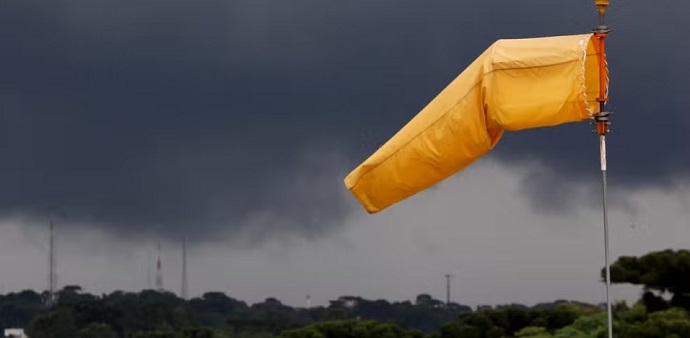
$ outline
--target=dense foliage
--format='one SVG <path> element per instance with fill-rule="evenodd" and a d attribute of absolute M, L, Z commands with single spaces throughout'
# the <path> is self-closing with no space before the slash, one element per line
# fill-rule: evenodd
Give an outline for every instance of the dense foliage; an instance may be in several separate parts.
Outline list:
<path fill-rule="evenodd" d="M 618 337 L 635 338 L 655 338 L 660 337 L 673 338 L 690 337 L 690 317 L 686 310 L 677 308 L 651 313 L 641 304 L 637 304 L 633 309 L 620 309 L 616 313 L 614 324 L 614 335 Z M 526 338 L 602 338 L 606 337 L 607 327 L 606 312 L 601 312 L 594 315 L 584 316 L 577 319 L 573 324 L 551 332 L 541 327 L 527 327 L 518 332 L 515 337 Z"/>
<path fill-rule="evenodd" d="M 488 305 L 476 313 L 469 307 L 453 303 L 447 304 L 425 294 L 417 296 L 414 302 L 389 302 L 385 300 L 369 300 L 359 297 L 345 296 L 331 302 L 328 307 L 294 308 L 283 304 L 275 298 L 269 298 L 260 303 L 250 305 L 219 292 L 210 292 L 186 302 L 171 293 L 148 290 L 137 293 L 116 292 L 99 296 L 81 292 L 79 286 L 68 286 L 60 292 L 56 308 L 49 309 L 43 304 L 47 294 L 41 295 L 30 291 L 0 296 L 0 313 L 4 314 L 1 328 L 24 327 L 32 338 L 51 337 L 134 337 L 141 338 L 164 337 L 178 338 L 197 337 L 242 337 L 262 338 L 285 334 L 293 336 L 302 332 L 327 332 L 320 335 L 354 325 L 351 330 L 383 332 L 394 337 L 416 337 L 439 332 L 444 325 L 456 321 L 482 330 L 492 328 L 479 325 L 486 317 L 495 322 L 518 322 L 505 327 L 506 332 L 513 332 L 527 324 L 542 322 L 554 327 L 570 324 L 577 316 L 582 306 L 568 307 L 565 301 L 538 305 L 533 308 L 517 305 L 498 307 L 493 311 Z"/>
<path fill-rule="evenodd" d="M 0 328 L 24 327 L 31 338 L 97 338 L 401 338 L 598 338 L 606 336 L 606 314 L 600 306 L 563 301 L 541 304 L 531 307 L 515 304 L 495 307 L 481 306 L 475 310 L 455 303 L 447 304 L 425 294 L 417 296 L 416 301 L 392 302 L 348 296 L 338 298 L 325 307 L 295 308 L 283 304 L 274 298 L 250 305 L 219 292 L 209 292 L 200 297 L 185 301 L 171 293 L 148 290 L 137 293 L 117 292 L 101 295 L 84 294 L 78 286 L 67 286 L 59 294 L 57 305 L 51 308 L 45 306 L 46 294 L 27 291 L 0 296 Z M 639 257 L 621 257 L 612 266 L 612 282 L 641 285 L 644 289 L 641 299 L 630 308 L 624 303 L 615 305 L 614 329 L 615 335 L 628 338 L 690 337 L 690 259 L 690 252 L 666 250 Z"/>
<path fill-rule="evenodd" d="M 328 307 L 294 308 L 283 304 L 275 298 L 269 298 L 262 302 L 250 305 L 219 292 L 209 292 L 200 297 L 185 301 L 171 293 L 148 290 L 137 293 L 115 292 L 98 296 L 82 292 L 78 286 L 68 286 L 59 292 L 57 306 L 49 310 L 44 304 L 47 294 L 40 294 L 30 291 L 0 296 L 0 329 L 24 326 L 32 338 L 48 336 L 57 338 L 79 336 L 88 337 L 94 335 L 124 337 L 262 337 L 279 334 L 286 330 L 304 327 L 310 324 L 332 321 L 362 319 L 388 323 L 426 333 L 436 331 L 444 324 L 455 319 L 458 315 L 473 311 L 470 307 L 452 303 L 446 304 L 428 295 L 419 295 L 414 302 L 390 302 L 383 300 L 369 300 L 358 297 L 345 296 L 331 302 Z"/>

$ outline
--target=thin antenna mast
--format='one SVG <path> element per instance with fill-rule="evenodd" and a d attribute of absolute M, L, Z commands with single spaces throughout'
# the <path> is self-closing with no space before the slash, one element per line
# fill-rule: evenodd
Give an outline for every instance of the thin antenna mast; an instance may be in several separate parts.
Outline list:
<path fill-rule="evenodd" d="M 151 250 L 149 247 L 147 250 L 147 289 L 151 290 L 152 288 L 152 276 L 151 272 L 152 268 L 152 255 Z"/>
<path fill-rule="evenodd" d="M 188 290 L 187 267 L 187 262 L 186 243 L 186 239 L 183 239 L 182 244 L 182 251 L 183 255 L 182 266 L 182 278 L 181 295 L 182 299 L 187 300 L 188 296 Z"/>
<path fill-rule="evenodd" d="M 605 106 L 608 100 L 608 73 L 606 65 L 605 46 L 605 40 L 610 30 L 605 24 L 605 14 L 610 2 L 609 0 L 595 0 L 595 4 L 598 10 L 599 16 L 599 25 L 594 31 L 594 35 L 598 42 L 599 80 L 599 96 L 597 99 L 600 105 L 600 112 L 594 116 L 596 123 L 596 132 L 599 136 L 600 140 L 600 157 L 602 177 L 602 199 L 603 215 L 605 255 L 607 316 L 608 326 L 608 337 L 613 338 L 612 304 L 610 292 L 611 285 L 610 276 L 608 219 L 607 204 L 607 173 L 606 136 L 609 131 L 609 118 L 610 112 L 605 112 Z"/>
<path fill-rule="evenodd" d="M 451 302 L 451 287 L 450 280 L 452 276 L 453 275 L 447 274 L 445 275 L 446 281 L 446 305 L 449 305 Z"/>
<path fill-rule="evenodd" d="M 48 287 L 48 291 L 49 293 L 47 303 L 48 307 L 52 307 L 54 305 L 56 298 L 57 279 L 56 272 L 56 256 L 54 236 L 54 224 L 52 216 L 49 219 L 49 258 Z"/>
<path fill-rule="evenodd" d="M 158 291 L 163 291 L 163 280 L 162 273 L 161 252 L 161 246 L 159 242 L 158 245 L 158 255 L 156 271 L 156 287 Z"/>

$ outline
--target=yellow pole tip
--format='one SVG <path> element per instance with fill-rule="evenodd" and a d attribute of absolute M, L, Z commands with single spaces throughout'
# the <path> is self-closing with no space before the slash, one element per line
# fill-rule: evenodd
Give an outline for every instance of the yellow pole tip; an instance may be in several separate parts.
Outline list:
<path fill-rule="evenodd" d="M 603 16 L 605 14 L 606 10 L 610 3 L 610 0 L 595 0 L 595 4 L 598 10 L 599 14 Z"/>

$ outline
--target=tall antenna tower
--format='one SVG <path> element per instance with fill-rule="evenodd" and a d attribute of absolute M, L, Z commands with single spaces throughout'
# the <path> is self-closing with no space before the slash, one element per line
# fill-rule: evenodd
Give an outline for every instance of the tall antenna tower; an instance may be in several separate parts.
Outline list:
<path fill-rule="evenodd" d="M 183 239 L 182 244 L 182 276 L 181 295 L 182 299 L 187 300 L 188 296 L 188 290 L 187 267 L 186 244 L 186 239 Z"/>
<path fill-rule="evenodd" d="M 56 255 L 54 235 L 54 225 L 53 218 L 49 216 L 49 254 L 48 289 L 49 295 L 48 293 L 47 306 L 52 307 L 56 302 L 57 277 L 56 268 Z"/>
<path fill-rule="evenodd" d="M 159 291 L 163 291 L 163 279 L 162 274 L 161 253 L 161 246 L 159 242 L 158 245 L 158 256 L 156 270 L 156 282 L 155 280 L 157 290 Z"/>

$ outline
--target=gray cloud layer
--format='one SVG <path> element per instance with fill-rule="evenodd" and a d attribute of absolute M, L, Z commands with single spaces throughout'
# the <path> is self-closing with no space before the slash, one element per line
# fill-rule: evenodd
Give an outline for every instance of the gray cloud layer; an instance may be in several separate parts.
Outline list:
<path fill-rule="evenodd" d="M 42 214 L 58 208 L 76 222 L 102 225 L 117 234 L 151 234 L 202 239 L 243 234 L 255 239 L 292 232 L 317 236 L 339 221 L 351 204 L 342 200 L 342 176 L 389 138 L 486 47 L 498 38 L 582 33 L 596 24 L 591 1 L 535 1 L 528 3 L 500 0 L 475 2 L 443 1 L 226 1 L 67 1 L 60 2 L 34 1 L 2 1 L 0 13 L 0 75 L 0 159 L 0 213 Z M 610 11 L 614 32 L 609 42 L 612 76 L 612 110 L 617 111 L 610 147 L 613 184 L 628 187 L 668 184 L 688 171 L 688 120 L 685 116 L 689 50 L 681 40 L 690 27 L 688 2 L 675 0 L 654 8 L 644 1 L 616 2 Z M 557 181 L 578 182 L 597 173 L 596 139 L 584 124 L 507 135 L 493 155 L 508 162 L 537 158 L 562 177 Z M 528 193 L 536 201 L 553 201 L 553 174 L 542 180 L 538 174 L 530 183 Z"/>

